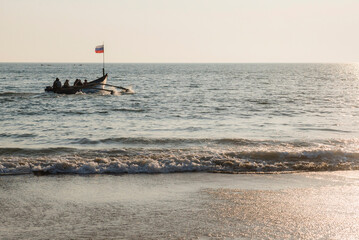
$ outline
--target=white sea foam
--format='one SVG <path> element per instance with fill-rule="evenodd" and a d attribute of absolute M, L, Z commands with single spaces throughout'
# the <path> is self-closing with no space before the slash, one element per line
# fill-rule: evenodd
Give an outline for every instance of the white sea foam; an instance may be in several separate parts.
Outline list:
<path fill-rule="evenodd" d="M 203 148 L 173 149 L 139 149 L 103 150 L 55 149 L 32 152 L 28 149 L 26 158 L 21 154 L 4 154 L 0 159 L 0 174 L 19 174 L 30 173 L 59 174 L 63 173 L 84 174 L 103 174 L 108 173 L 119 174 L 126 173 L 130 174 L 139 173 L 158 173 L 191 172 L 254 173 L 289 172 L 294 171 L 327 171 L 359 169 L 359 151 L 345 151 L 341 149 L 311 148 L 280 146 L 275 147 L 255 146 L 241 146 L 241 149 L 233 148 L 229 149 Z"/>
<path fill-rule="evenodd" d="M 135 92 L 132 87 L 133 86 L 126 86 L 125 88 L 127 89 L 120 92 L 122 93 L 125 94 L 134 94 Z"/>

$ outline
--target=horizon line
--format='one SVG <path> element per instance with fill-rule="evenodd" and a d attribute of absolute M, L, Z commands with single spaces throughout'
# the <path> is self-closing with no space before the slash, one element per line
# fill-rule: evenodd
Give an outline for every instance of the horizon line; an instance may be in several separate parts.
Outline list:
<path fill-rule="evenodd" d="M 106 62 L 105 64 L 359 64 L 359 60 L 358 62 L 351 61 L 335 62 L 315 62 L 317 61 L 309 62 L 296 62 L 292 61 L 294 62 Z M 0 64 L 53 64 L 100 64 L 102 65 L 104 63 L 98 62 L 41 62 L 33 61 L 35 62 L 25 61 L 13 62 L 9 61 L 11 62 L 0 62 Z"/>

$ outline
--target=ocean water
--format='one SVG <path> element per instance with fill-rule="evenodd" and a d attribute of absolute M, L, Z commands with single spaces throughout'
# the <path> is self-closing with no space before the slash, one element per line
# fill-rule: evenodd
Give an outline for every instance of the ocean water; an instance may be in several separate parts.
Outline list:
<path fill-rule="evenodd" d="M 69 173 L 73 174 L 172 173 L 198 172 L 215 173 L 279 173 L 311 171 L 359 170 L 359 64 L 106 64 L 106 71 L 109 75 L 108 84 L 131 88 L 132 94 L 115 93 L 60 95 L 44 92 L 44 88 L 49 85 L 58 77 L 63 81 L 68 78 L 72 84 L 76 78 L 94 80 L 102 74 L 102 64 L 42 64 L 0 63 L 0 175 L 19 174 L 56 174 Z"/>

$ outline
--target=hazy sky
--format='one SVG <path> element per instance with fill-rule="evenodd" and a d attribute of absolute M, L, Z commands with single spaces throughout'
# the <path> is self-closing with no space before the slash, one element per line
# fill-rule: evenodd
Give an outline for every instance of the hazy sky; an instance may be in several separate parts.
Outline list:
<path fill-rule="evenodd" d="M 0 0 L 0 43 L 2 47 L 0 55 L 0 62 L 102 62 L 102 54 L 95 54 L 94 49 L 97 44 L 105 43 L 105 57 L 107 62 L 285 62 L 359 62 L 359 0 Z"/>

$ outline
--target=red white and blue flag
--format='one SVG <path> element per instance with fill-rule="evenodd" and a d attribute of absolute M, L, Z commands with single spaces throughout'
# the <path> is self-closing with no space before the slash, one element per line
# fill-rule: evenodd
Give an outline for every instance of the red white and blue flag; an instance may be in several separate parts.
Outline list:
<path fill-rule="evenodd" d="M 104 53 L 104 45 L 98 45 L 97 47 L 96 45 L 95 52 L 98 53 Z"/>

